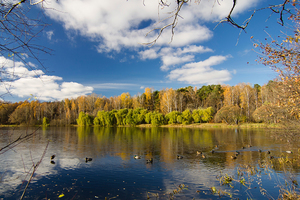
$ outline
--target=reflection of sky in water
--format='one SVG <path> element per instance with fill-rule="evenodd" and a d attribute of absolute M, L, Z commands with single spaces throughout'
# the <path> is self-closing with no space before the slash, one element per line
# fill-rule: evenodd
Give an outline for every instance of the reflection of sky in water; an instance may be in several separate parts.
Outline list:
<path fill-rule="evenodd" d="M 40 199 L 45 198 L 56 199 L 59 195 L 64 194 L 66 199 L 82 199 L 95 198 L 104 199 L 104 197 L 120 199 L 145 199 L 148 195 L 153 198 L 158 192 L 160 199 L 168 199 L 170 193 L 180 184 L 186 184 L 189 188 L 176 196 L 183 198 L 210 199 L 219 199 L 218 195 L 212 195 L 209 189 L 213 186 L 219 189 L 225 189 L 240 199 L 255 197 L 259 198 L 263 197 L 260 192 L 258 182 L 253 183 L 253 187 L 257 187 L 257 189 L 246 192 L 246 188 L 236 183 L 234 189 L 220 185 L 216 177 L 221 174 L 231 174 L 236 168 L 237 163 L 242 165 L 266 159 L 268 155 L 264 151 L 261 155 L 256 149 L 272 149 L 272 154 L 280 155 L 284 150 L 283 145 L 260 132 L 238 133 L 234 131 L 217 133 L 213 132 L 189 131 L 183 135 L 180 130 L 158 129 L 153 134 L 150 130 L 134 129 L 101 129 L 94 133 L 92 128 L 88 132 L 80 131 L 70 128 L 52 128 L 47 131 L 43 130 L 32 138 L 0 156 L 1 160 L 0 167 L 1 171 L 0 198 L 15 199 L 19 198 L 27 182 L 22 185 L 22 180 L 28 180 L 30 176 L 25 173 L 29 171 L 32 164 L 38 162 L 46 146 L 48 139 L 50 143 L 45 156 L 26 192 L 26 197 Z M 282 181 L 281 175 L 272 174 L 274 181 L 270 182 L 268 174 L 263 173 L 258 179 L 263 179 L 263 187 L 272 193 L 273 197 L 277 197 L 279 188 L 275 188 L 276 192 L 272 192 L 277 183 Z M 237 159 L 233 161 L 230 156 L 238 149 L 241 153 Z M 206 156 L 205 160 L 196 154 L 197 149 L 203 151 Z M 254 147 L 243 149 L 242 146 L 251 142 Z M 50 164 L 50 156 L 55 154 L 55 164 Z M 146 164 L 146 159 L 154 158 L 153 164 Z M 219 146 L 215 153 L 210 152 L 217 143 Z M 2 147 L 7 141 L 3 136 L 0 141 Z M 85 162 L 85 157 L 93 157 L 92 162 Z M 132 159 L 135 154 L 141 155 L 142 159 Z M 176 154 L 183 155 L 183 159 L 176 160 Z"/>

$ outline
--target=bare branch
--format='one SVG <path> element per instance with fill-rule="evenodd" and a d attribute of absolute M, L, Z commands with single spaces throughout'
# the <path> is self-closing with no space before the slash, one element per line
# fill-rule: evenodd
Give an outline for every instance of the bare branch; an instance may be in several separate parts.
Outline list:
<path fill-rule="evenodd" d="M 22 3 L 23 3 L 27 0 L 21 0 L 20 2 L 13 4 L 11 8 L 4 17 L 4 20 L 6 18 L 8 14 L 10 14 L 13 10 L 14 8 L 15 10 L 15 6 L 16 7 Z"/>
<path fill-rule="evenodd" d="M 0 155 L 4 153 L 10 149 L 13 148 L 21 143 L 26 140 L 27 140 L 35 134 L 39 128 L 36 129 L 36 130 L 29 134 L 25 134 L 24 137 L 22 134 L 16 139 L 8 144 L 1 148 L 0 149 Z"/>
<path fill-rule="evenodd" d="M 172 42 L 174 35 L 174 30 L 176 26 L 178 21 L 179 13 L 184 3 L 185 3 L 189 2 L 187 1 L 181 0 L 183 1 L 178 1 L 178 6 L 175 10 L 174 13 L 175 11 L 174 15 L 172 15 L 169 17 L 159 22 L 157 23 L 159 23 L 166 20 L 171 18 L 174 17 L 174 21 L 173 19 L 172 23 L 166 25 L 161 28 L 156 28 L 150 31 L 146 34 L 146 37 L 152 32 L 156 30 L 159 30 L 159 33 L 157 37 L 152 41 L 148 43 L 142 43 L 145 45 L 150 45 L 150 47 L 154 45 L 160 37 L 163 32 L 166 28 L 171 27 L 171 32 L 172 32 L 170 44 Z"/>

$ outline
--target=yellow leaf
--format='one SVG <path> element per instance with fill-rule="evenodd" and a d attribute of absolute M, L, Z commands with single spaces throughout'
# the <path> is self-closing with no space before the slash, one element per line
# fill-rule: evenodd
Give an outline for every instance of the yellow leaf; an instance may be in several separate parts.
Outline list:
<path fill-rule="evenodd" d="M 57 197 L 59 198 L 64 197 L 66 195 L 62 194 Z"/>

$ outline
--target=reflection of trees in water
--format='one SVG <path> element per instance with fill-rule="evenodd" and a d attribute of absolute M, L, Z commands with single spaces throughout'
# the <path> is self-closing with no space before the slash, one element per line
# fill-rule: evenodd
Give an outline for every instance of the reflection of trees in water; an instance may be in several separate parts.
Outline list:
<path fill-rule="evenodd" d="M 258 147 L 266 151 L 268 147 L 276 143 L 274 138 L 269 139 L 269 134 L 262 130 L 238 129 L 210 129 L 205 130 L 201 129 L 179 128 L 166 128 L 154 127 L 148 128 L 126 127 L 116 127 L 112 128 L 100 127 L 95 127 L 91 130 L 83 127 L 77 127 L 78 138 L 77 149 L 82 149 L 78 146 L 82 145 L 94 152 L 95 155 L 113 154 L 127 160 L 134 154 L 138 154 L 146 156 L 146 157 L 159 156 L 162 161 L 171 163 L 174 162 L 177 154 L 186 155 L 196 155 L 196 151 L 199 150 L 209 153 L 217 144 L 222 154 L 216 154 L 213 156 L 209 156 L 207 160 L 213 163 L 224 162 L 231 163 L 233 167 L 235 162 L 230 158 L 236 150 L 240 150 L 244 147 L 253 146 L 242 150 L 242 162 L 246 163 L 251 162 L 259 158 Z"/>

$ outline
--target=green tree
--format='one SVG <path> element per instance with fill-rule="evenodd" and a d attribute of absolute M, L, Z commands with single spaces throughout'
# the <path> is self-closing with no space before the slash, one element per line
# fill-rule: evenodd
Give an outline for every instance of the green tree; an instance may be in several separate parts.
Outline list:
<path fill-rule="evenodd" d="M 165 121 L 165 119 L 163 115 L 164 114 L 154 112 L 151 116 L 151 124 L 152 126 L 156 126 L 163 125 Z"/>
<path fill-rule="evenodd" d="M 43 120 L 43 126 L 49 126 L 49 119 L 46 117 L 44 117 Z"/>
<path fill-rule="evenodd" d="M 178 116 L 182 114 L 181 113 L 177 111 L 173 111 L 169 113 L 165 116 L 165 117 L 168 122 L 168 124 L 174 124 L 178 123 L 177 120 Z"/>
<path fill-rule="evenodd" d="M 214 113 L 214 109 L 211 107 L 209 107 L 207 108 L 202 111 L 202 116 L 201 118 L 203 122 L 209 122 L 212 118 L 213 120 Z"/>
<path fill-rule="evenodd" d="M 117 125 L 125 125 L 126 123 L 126 117 L 128 113 L 128 109 L 126 107 L 125 109 L 121 109 L 115 112 L 115 117 L 117 121 Z"/>
<path fill-rule="evenodd" d="M 192 119 L 192 115 L 189 109 L 187 109 L 181 113 L 183 114 L 179 116 L 178 119 L 179 119 L 178 121 L 185 125 L 189 124 L 191 123 L 193 118 Z"/>
<path fill-rule="evenodd" d="M 80 112 L 79 115 L 78 119 L 76 120 L 78 125 L 81 126 L 88 126 L 92 125 L 93 118 L 91 118 L 93 117 L 89 115 L 84 113 L 85 112 Z"/>

